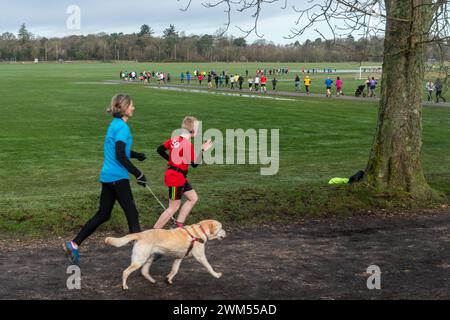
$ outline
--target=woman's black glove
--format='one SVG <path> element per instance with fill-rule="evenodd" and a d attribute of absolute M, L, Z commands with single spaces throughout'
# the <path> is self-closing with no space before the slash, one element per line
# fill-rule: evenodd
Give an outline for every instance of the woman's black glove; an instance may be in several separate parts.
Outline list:
<path fill-rule="evenodd" d="M 136 159 L 142 162 L 142 161 L 146 160 L 146 155 L 144 153 L 140 153 L 132 151 L 131 150 L 131 154 L 130 157 L 134 159 Z"/>

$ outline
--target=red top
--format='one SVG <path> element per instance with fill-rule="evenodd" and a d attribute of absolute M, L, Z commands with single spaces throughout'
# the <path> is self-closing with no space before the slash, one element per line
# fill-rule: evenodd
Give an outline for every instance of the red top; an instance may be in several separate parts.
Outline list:
<path fill-rule="evenodd" d="M 266 84 L 267 80 L 267 78 L 263 75 L 262 74 L 261 80 L 261 84 Z"/>
<path fill-rule="evenodd" d="M 198 77 L 198 80 L 202 81 L 204 77 L 202 77 L 204 76 L 200 74 Z"/>
<path fill-rule="evenodd" d="M 195 152 L 194 147 L 189 140 L 179 136 L 173 138 L 168 140 L 164 143 L 164 147 L 169 151 L 169 160 L 168 165 L 175 167 L 187 172 L 188 168 L 191 163 L 195 162 Z M 165 185 L 171 187 L 177 187 L 185 185 L 186 179 L 183 174 L 177 171 L 170 169 L 166 169 L 165 178 Z"/>

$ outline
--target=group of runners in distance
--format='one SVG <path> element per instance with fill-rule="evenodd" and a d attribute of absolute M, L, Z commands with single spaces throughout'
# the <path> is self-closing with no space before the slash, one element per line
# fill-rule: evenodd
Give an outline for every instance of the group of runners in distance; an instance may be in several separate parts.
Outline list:
<path fill-rule="evenodd" d="M 223 70 L 219 72 L 212 70 L 208 72 L 198 70 L 181 72 L 178 79 L 181 85 L 185 84 L 190 85 L 193 80 L 200 86 L 206 84 L 209 89 L 216 88 L 228 88 L 232 90 L 242 90 L 246 89 L 252 92 L 268 93 L 268 86 L 271 86 L 272 91 L 277 91 L 278 77 L 290 74 L 291 70 L 288 68 L 272 68 L 268 69 L 257 69 L 252 76 L 249 70 L 245 70 L 245 74 L 233 73 Z M 161 71 L 144 71 L 140 72 L 132 71 L 120 71 L 120 78 L 124 81 L 138 81 L 148 85 L 152 79 L 160 86 L 171 83 L 172 78 L 170 73 Z M 316 74 L 319 69 L 301 69 L 302 75 L 295 74 L 294 81 L 294 90 L 300 93 L 302 84 L 307 95 L 312 95 L 311 90 L 312 80 L 309 73 Z M 359 85 L 355 92 L 355 97 L 376 97 L 375 91 L 379 82 L 373 77 L 368 77 L 364 84 Z M 324 81 L 325 97 L 332 97 L 332 90 L 335 89 L 336 96 L 344 95 L 343 88 L 344 83 L 341 77 L 337 77 L 334 81 L 329 75 Z M 427 89 L 430 96 L 430 92 L 436 91 L 436 100 L 444 99 L 441 94 L 443 89 L 437 90 L 442 87 L 438 82 L 431 86 L 427 83 Z M 337 72 L 336 69 L 325 68 L 322 72 L 330 74 Z"/>
<path fill-rule="evenodd" d="M 124 81 L 140 81 L 143 83 L 150 83 L 150 80 L 155 79 L 159 84 L 163 84 L 170 83 L 171 77 L 170 73 L 159 72 L 151 71 L 153 72 L 147 71 L 145 71 L 138 73 L 134 71 L 129 72 L 127 71 L 121 71 L 120 74 L 120 79 Z"/>
<path fill-rule="evenodd" d="M 267 75 L 273 76 L 273 80 L 271 80 L 273 90 L 276 90 L 276 86 L 278 82 L 275 76 L 280 75 L 289 74 L 289 68 L 281 68 L 277 69 L 273 68 L 273 69 L 257 69 L 254 77 L 249 77 L 249 70 L 245 70 L 245 77 L 237 73 L 231 74 L 224 70 L 219 73 L 213 70 L 208 72 L 204 71 L 195 70 L 191 73 L 190 71 L 182 72 L 179 78 L 180 84 L 186 84 L 190 85 L 192 79 L 196 79 L 201 87 L 206 82 L 208 88 L 226 88 L 243 90 L 245 86 L 245 78 L 247 78 L 248 88 L 251 91 L 260 91 L 267 94 Z M 160 85 L 171 83 L 171 74 L 165 72 L 145 71 L 138 73 L 134 71 L 120 71 L 120 79 L 124 81 L 140 81 L 143 83 L 149 83 L 153 79 Z"/>

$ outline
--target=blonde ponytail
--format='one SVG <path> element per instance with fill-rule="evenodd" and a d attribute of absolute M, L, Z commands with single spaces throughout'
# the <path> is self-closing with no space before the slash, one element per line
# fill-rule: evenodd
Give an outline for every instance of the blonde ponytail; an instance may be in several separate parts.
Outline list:
<path fill-rule="evenodd" d="M 120 94 L 117 94 L 112 98 L 110 106 L 107 108 L 107 112 L 111 114 L 112 116 L 116 117 L 120 117 L 124 116 L 126 111 L 130 105 L 131 105 L 132 101 L 131 97 L 129 95 L 122 93 L 118 93 Z"/>

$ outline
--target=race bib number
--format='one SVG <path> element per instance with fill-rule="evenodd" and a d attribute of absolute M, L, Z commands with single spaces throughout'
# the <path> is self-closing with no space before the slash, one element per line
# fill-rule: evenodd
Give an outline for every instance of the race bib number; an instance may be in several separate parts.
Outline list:
<path fill-rule="evenodd" d="M 174 139 L 171 143 L 172 149 L 176 149 L 180 147 L 180 142 L 175 140 Z"/>

